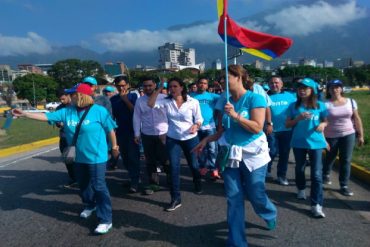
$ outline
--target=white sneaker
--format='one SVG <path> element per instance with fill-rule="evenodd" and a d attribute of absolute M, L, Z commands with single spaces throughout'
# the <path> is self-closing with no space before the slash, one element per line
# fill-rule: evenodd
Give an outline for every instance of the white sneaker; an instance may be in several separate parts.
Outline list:
<path fill-rule="evenodd" d="M 277 182 L 281 185 L 288 186 L 289 184 L 288 180 L 287 179 L 282 177 L 278 177 L 277 180 Z"/>
<path fill-rule="evenodd" d="M 315 204 L 317 205 L 311 207 L 311 211 L 312 211 L 314 217 L 319 218 L 325 218 L 325 215 L 322 210 L 322 206 L 318 204 Z"/>
<path fill-rule="evenodd" d="M 110 224 L 99 224 L 95 230 L 94 232 L 97 234 L 105 234 L 109 232 L 109 231 L 112 227 L 112 223 L 108 223 Z"/>
<path fill-rule="evenodd" d="M 96 209 L 96 207 L 95 207 L 91 209 L 85 209 L 80 213 L 80 217 L 82 218 L 86 218 L 85 219 L 91 216 L 91 215 Z"/>
<path fill-rule="evenodd" d="M 297 200 L 298 199 L 306 200 L 306 197 L 305 190 L 298 190 L 297 196 Z"/>

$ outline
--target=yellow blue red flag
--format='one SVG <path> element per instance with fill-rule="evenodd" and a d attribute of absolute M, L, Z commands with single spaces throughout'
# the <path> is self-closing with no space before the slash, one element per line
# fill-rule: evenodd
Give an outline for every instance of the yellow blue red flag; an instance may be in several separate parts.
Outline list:
<path fill-rule="evenodd" d="M 289 49 L 293 42 L 290 38 L 283 37 L 255 31 L 240 26 L 230 18 L 227 12 L 228 0 L 217 0 L 218 14 L 219 19 L 218 32 L 222 39 L 228 44 L 238 48 L 245 52 L 258 57 L 262 58 L 266 60 L 271 60 L 282 55 L 286 51 Z M 226 24 L 227 40 L 225 40 L 225 24 L 224 20 L 226 16 Z"/>

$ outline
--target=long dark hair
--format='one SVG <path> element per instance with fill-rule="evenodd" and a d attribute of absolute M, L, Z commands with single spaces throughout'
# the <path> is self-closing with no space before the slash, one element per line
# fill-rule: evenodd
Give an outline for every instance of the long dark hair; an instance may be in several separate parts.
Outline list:
<path fill-rule="evenodd" d="M 309 97 L 307 101 L 307 108 L 310 109 L 317 109 L 318 107 L 317 99 L 317 95 L 315 94 L 314 93 L 314 89 L 310 87 L 311 91 L 311 95 Z M 299 96 L 298 91 L 297 93 L 297 100 L 295 104 L 295 108 L 297 109 L 298 108 L 302 105 L 302 100 Z"/>
<path fill-rule="evenodd" d="M 172 81 L 175 81 L 179 83 L 180 87 L 184 88 L 183 89 L 181 93 L 182 97 L 185 103 L 186 100 L 187 102 L 187 88 L 185 83 L 179 78 L 175 77 L 168 79 L 168 88 L 169 88 Z M 170 94 L 166 97 L 170 99 L 172 99 L 173 98 L 171 94 Z"/>

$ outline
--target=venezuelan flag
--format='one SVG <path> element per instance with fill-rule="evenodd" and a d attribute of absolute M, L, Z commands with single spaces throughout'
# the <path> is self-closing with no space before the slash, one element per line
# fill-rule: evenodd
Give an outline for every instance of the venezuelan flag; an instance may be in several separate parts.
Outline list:
<path fill-rule="evenodd" d="M 247 29 L 240 26 L 228 16 L 227 9 L 227 0 L 217 0 L 218 14 L 219 19 L 218 32 L 221 37 L 225 43 L 224 32 L 224 18 L 226 17 L 227 38 L 226 43 L 238 48 L 242 50 L 242 51 L 261 58 L 267 60 L 271 60 L 282 55 L 286 51 L 289 49 L 293 42 L 290 38 L 276 36 L 268 34 Z"/>

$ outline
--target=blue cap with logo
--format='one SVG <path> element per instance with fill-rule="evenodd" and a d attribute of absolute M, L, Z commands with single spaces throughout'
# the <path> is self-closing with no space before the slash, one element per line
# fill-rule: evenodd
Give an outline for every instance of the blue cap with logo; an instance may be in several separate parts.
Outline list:
<path fill-rule="evenodd" d="M 327 83 L 327 88 L 330 88 L 332 86 L 338 86 L 343 87 L 343 83 L 342 81 L 338 79 L 334 79 Z"/>
<path fill-rule="evenodd" d="M 319 93 L 316 91 L 318 90 L 317 87 L 317 83 L 313 80 L 310 78 L 305 78 L 301 80 L 301 82 L 300 80 L 298 84 L 301 84 L 307 87 L 309 87 L 313 89 L 314 94 L 315 94 Z"/>
<path fill-rule="evenodd" d="M 103 90 L 103 91 L 108 92 L 115 92 L 115 88 L 111 86 L 106 86 Z"/>
<path fill-rule="evenodd" d="M 98 84 L 96 79 L 94 77 L 90 76 L 86 77 L 85 77 L 82 82 L 83 83 L 94 85 L 97 85 Z"/>
<path fill-rule="evenodd" d="M 73 86 L 73 87 L 68 89 L 64 89 L 64 92 L 68 94 L 72 94 L 76 92 L 77 91 L 77 87 L 78 87 L 80 83 L 77 83 L 77 84 Z"/>

